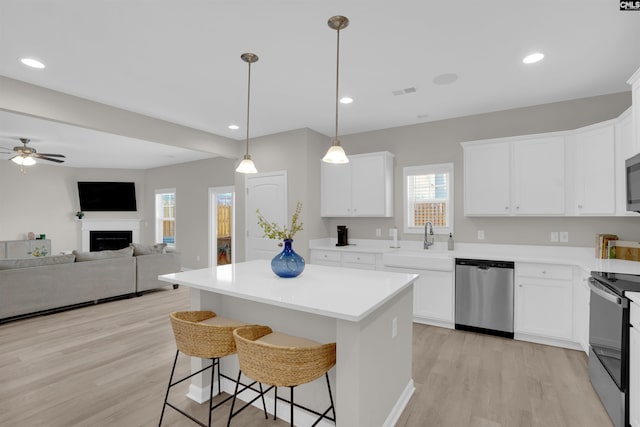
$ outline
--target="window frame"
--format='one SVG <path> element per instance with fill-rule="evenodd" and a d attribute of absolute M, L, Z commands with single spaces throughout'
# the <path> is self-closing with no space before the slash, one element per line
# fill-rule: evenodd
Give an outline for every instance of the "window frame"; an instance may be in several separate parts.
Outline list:
<path fill-rule="evenodd" d="M 154 214 L 155 239 L 156 243 L 162 243 L 164 240 L 163 229 L 162 224 L 165 219 L 163 213 L 163 208 L 159 201 L 161 201 L 161 196 L 167 194 L 173 194 L 174 200 L 174 214 L 173 218 L 174 226 L 174 243 L 167 243 L 167 247 L 176 248 L 177 234 L 177 194 L 175 188 L 167 188 L 163 189 L 155 189 L 154 202 L 155 207 Z"/>
<path fill-rule="evenodd" d="M 443 163 L 414 166 L 408 166 L 403 168 L 403 232 L 407 234 L 424 234 L 424 227 L 410 227 L 410 215 L 411 211 L 409 205 L 410 202 L 408 192 L 408 177 L 415 175 L 424 175 L 442 173 L 448 173 L 448 196 L 446 217 L 447 227 L 433 227 L 434 234 L 442 235 L 446 235 L 454 232 L 454 163 Z"/>

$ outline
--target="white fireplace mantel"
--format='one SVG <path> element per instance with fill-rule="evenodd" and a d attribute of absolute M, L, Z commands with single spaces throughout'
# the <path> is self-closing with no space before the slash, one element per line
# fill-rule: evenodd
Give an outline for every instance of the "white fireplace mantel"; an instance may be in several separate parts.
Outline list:
<path fill-rule="evenodd" d="M 140 219 L 82 219 L 82 251 L 90 251 L 90 231 L 132 231 L 132 242 L 140 242 L 140 228 L 142 220 Z"/>

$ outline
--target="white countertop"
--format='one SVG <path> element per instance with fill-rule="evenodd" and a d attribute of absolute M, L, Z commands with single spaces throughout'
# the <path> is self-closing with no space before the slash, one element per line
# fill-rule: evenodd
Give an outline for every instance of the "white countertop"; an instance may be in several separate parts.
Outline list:
<path fill-rule="evenodd" d="M 640 305 L 640 292 L 626 292 L 625 295 L 626 296 L 634 302 L 639 305 Z"/>
<path fill-rule="evenodd" d="M 303 273 L 295 278 L 280 278 L 272 272 L 269 260 L 256 260 L 213 268 L 209 268 L 162 275 L 158 278 L 163 281 L 239 298 L 350 321 L 360 321 L 410 285 L 418 276 L 414 274 L 395 273 L 320 266 L 307 264 Z"/>
<path fill-rule="evenodd" d="M 612 259 L 595 259 L 595 249 L 586 247 L 546 246 L 467 243 L 456 243 L 454 251 L 447 251 L 445 242 L 437 242 L 434 248 L 423 250 L 421 241 L 399 241 L 400 248 L 390 248 L 391 240 L 357 239 L 351 239 L 354 245 L 335 247 L 335 239 L 317 239 L 310 241 L 310 250 L 321 250 L 383 254 L 397 252 L 418 252 L 426 256 L 431 255 L 441 257 L 483 259 L 522 262 L 573 265 L 588 271 L 598 271 L 640 275 L 640 262 Z"/>

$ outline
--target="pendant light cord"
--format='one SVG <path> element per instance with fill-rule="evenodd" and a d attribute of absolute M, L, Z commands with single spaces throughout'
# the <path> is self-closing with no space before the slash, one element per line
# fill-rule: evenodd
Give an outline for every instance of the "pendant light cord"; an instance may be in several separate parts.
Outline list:
<path fill-rule="evenodd" d="M 340 54 L 339 56 L 340 46 L 340 29 L 337 29 L 337 46 L 336 53 L 337 51 L 336 64 L 336 86 L 335 109 L 336 110 L 335 117 L 335 141 L 339 140 L 338 139 L 338 119 L 339 97 L 339 60 Z"/>
<path fill-rule="evenodd" d="M 251 80 L 251 62 L 248 62 L 248 82 L 247 103 L 247 107 L 246 130 L 246 154 L 248 157 L 249 151 L 249 126 L 250 106 L 250 102 Z"/>

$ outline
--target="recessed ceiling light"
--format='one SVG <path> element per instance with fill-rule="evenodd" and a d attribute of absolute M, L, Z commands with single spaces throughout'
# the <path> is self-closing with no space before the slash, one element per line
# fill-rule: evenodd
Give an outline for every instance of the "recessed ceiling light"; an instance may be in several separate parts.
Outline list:
<path fill-rule="evenodd" d="M 534 53 L 527 56 L 523 59 L 523 63 L 528 64 L 530 64 L 538 62 L 544 58 L 544 54 L 540 53 Z"/>
<path fill-rule="evenodd" d="M 349 97 L 343 97 L 340 99 L 340 103 L 345 104 L 349 104 L 353 102 L 353 99 Z"/>
<path fill-rule="evenodd" d="M 20 62 L 30 67 L 34 68 L 41 69 L 45 68 L 45 65 L 41 62 L 35 59 L 31 58 L 20 58 Z"/>
<path fill-rule="evenodd" d="M 239 128 L 239 126 L 234 124 L 232 124 L 228 126 L 229 129 L 234 130 L 238 130 Z"/>

